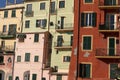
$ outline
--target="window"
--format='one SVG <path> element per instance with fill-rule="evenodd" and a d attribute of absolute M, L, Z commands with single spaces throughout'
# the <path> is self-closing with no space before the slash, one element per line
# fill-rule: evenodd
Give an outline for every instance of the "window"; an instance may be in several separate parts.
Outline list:
<path fill-rule="evenodd" d="M 35 56 L 34 58 L 34 62 L 38 62 L 39 60 L 39 56 Z"/>
<path fill-rule="evenodd" d="M 91 69 L 91 65 L 89 64 L 79 64 L 79 77 L 86 78 L 90 78 L 90 74 L 91 70 L 89 69 Z"/>
<path fill-rule="evenodd" d="M 57 79 L 55 80 L 62 80 L 62 75 L 57 75 Z"/>
<path fill-rule="evenodd" d="M 20 38 L 19 37 L 18 42 L 24 42 L 24 38 Z"/>
<path fill-rule="evenodd" d="M 30 53 L 25 53 L 25 61 L 28 62 L 30 61 Z"/>
<path fill-rule="evenodd" d="M 42 77 L 42 80 L 46 80 L 46 78 L 44 77 Z"/>
<path fill-rule="evenodd" d="M 14 8 L 12 11 L 11 17 L 16 17 L 16 10 Z"/>
<path fill-rule="evenodd" d="M 64 36 L 60 35 L 57 37 L 57 46 L 62 46 L 63 44 L 63 37 Z"/>
<path fill-rule="evenodd" d="M 91 50 L 91 36 L 84 36 L 83 39 L 83 50 Z"/>
<path fill-rule="evenodd" d="M 4 57 L 2 56 L 0 56 L 0 63 L 3 63 L 4 61 Z"/>
<path fill-rule="evenodd" d="M 65 8 L 65 1 L 59 1 L 59 8 Z"/>
<path fill-rule="evenodd" d="M 45 10 L 45 3 L 40 3 L 40 10 Z"/>
<path fill-rule="evenodd" d="M 70 62 L 70 56 L 63 56 L 63 62 Z"/>
<path fill-rule="evenodd" d="M 30 26 L 30 20 L 26 20 L 25 23 L 25 28 L 29 28 Z"/>
<path fill-rule="evenodd" d="M 8 35 L 14 35 L 15 37 L 16 33 L 16 30 L 17 24 L 10 24 L 9 26 Z"/>
<path fill-rule="evenodd" d="M 38 42 L 39 40 L 39 34 L 34 34 L 34 42 Z"/>
<path fill-rule="evenodd" d="M 4 18 L 7 18 L 8 16 L 8 10 L 5 10 L 4 13 Z"/>
<path fill-rule="evenodd" d="M 15 80 L 19 80 L 19 78 L 20 77 L 16 76 Z"/>
<path fill-rule="evenodd" d="M 21 56 L 17 56 L 17 62 L 21 62 Z"/>
<path fill-rule="evenodd" d="M 85 3 L 92 3 L 94 1 L 92 0 L 85 0 Z"/>
<path fill-rule="evenodd" d="M 55 12 L 55 2 L 51 2 L 50 7 L 50 12 L 53 13 Z"/>
<path fill-rule="evenodd" d="M 32 74 L 32 80 L 37 80 L 37 74 Z"/>
<path fill-rule="evenodd" d="M 5 33 L 7 29 L 7 25 L 3 25 L 3 33 Z"/>
<path fill-rule="evenodd" d="M 9 76 L 8 80 L 12 80 L 12 76 Z"/>
<path fill-rule="evenodd" d="M 45 28 L 46 26 L 47 20 L 45 19 L 39 19 L 41 20 L 36 20 L 36 27 L 38 27 Z"/>
<path fill-rule="evenodd" d="M 27 8 L 26 11 L 29 11 L 27 12 L 32 11 L 32 4 L 27 4 Z"/>
<path fill-rule="evenodd" d="M 81 13 L 81 27 L 85 27 L 84 26 L 86 27 L 91 26 L 95 27 L 96 25 L 96 13 Z"/>

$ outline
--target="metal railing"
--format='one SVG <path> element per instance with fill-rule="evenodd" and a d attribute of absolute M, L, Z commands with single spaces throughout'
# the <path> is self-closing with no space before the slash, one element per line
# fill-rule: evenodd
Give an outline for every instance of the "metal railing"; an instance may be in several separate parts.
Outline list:
<path fill-rule="evenodd" d="M 60 29 L 64 30 L 65 29 L 69 30 L 73 29 L 74 24 L 72 23 L 67 23 L 62 26 L 58 24 L 56 25 L 55 29 Z"/>
<path fill-rule="evenodd" d="M 118 0 L 118 3 L 117 0 L 116 1 L 114 0 L 116 2 L 105 0 L 107 1 L 103 0 L 99 0 L 99 6 L 120 6 L 120 1 Z"/>
<path fill-rule="evenodd" d="M 71 41 L 67 41 L 61 42 L 57 41 L 59 42 L 54 42 L 54 46 L 57 47 L 67 47 L 70 46 L 68 47 L 72 46 L 72 42 Z"/>
<path fill-rule="evenodd" d="M 108 48 L 109 49 L 105 48 L 98 48 L 100 49 L 96 49 L 96 53 L 95 56 L 120 56 L 120 49 Z"/>
<path fill-rule="evenodd" d="M 0 36 L 1 38 L 10 37 L 16 37 L 16 31 L 11 31 L 13 32 L 7 31 L 5 32 L 0 32 Z"/>
<path fill-rule="evenodd" d="M 14 51 L 14 49 L 15 49 L 13 45 L 6 45 L 4 46 L 0 46 L 0 51 Z"/>
<path fill-rule="evenodd" d="M 28 17 L 33 17 L 34 13 L 33 11 L 25 11 L 25 16 Z"/>

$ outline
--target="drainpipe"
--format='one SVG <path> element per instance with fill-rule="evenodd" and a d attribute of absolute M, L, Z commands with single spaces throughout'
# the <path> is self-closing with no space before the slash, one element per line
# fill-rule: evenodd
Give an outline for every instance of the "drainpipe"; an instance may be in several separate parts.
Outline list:
<path fill-rule="evenodd" d="M 78 73 L 79 75 L 78 69 L 79 71 L 79 56 L 80 52 L 79 54 L 79 49 L 80 45 L 79 47 L 80 43 L 80 40 L 79 42 L 80 39 L 79 40 L 80 37 L 80 0 L 78 0 L 78 27 L 77 25 L 78 29 L 77 34 L 78 34 L 77 41 L 77 53 L 76 66 L 76 75 L 75 80 L 78 80 L 78 75 L 79 77 Z"/>

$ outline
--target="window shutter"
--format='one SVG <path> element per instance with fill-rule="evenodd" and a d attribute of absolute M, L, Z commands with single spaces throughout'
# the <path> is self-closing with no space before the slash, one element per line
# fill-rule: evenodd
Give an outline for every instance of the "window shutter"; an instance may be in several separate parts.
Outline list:
<path fill-rule="evenodd" d="M 96 25 L 96 13 L 93 13 L 92 19 L 93 17 L 92 22 L 92 26 L 95 27 Z"/>
<path fill-rule="evenodd" d="M 91 48 L 91 37 L 84 37 L 83 42 L 83 49 L 88 50 L 92 49 Z"/>
<path fill-rule="evenodd" d="M 85 77 L 90 78 L 90 64 L 86 64 L 85 69 L 86 67 L 86 72 Z"/>
<path fill-rule="evenodd" d="M 37 76 L 37 74 L 32 74 L 32 80 L 36 80 Z"/>
<path fill-rule="evenodd" d="M 43 27 L 46 27 L 47 20 L 45 19 L 43 19 L 42 24 Z"/>
<path fill-rule="evenodd" d="M 80 15 L 81 21 L 81 27 L 86 26 L 84 25 L 85 21 L 84 23 L 85 19 L 84 21 L 85 17 L 85 13 L 81 13 L 81 17 Z"/>
<path fill-rule="evenodd" d="M 30 61 L 30 53 L 26 53 L 25 56 L 25 61 Z"/>

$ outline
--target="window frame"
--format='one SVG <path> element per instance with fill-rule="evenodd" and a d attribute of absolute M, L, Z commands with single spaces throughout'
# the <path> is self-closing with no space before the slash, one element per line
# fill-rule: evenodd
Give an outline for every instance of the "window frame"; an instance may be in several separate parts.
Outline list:
<path fill-rule="evenodd" d="M 5 10 L 4 13 L 4 18 L 8 18 L 8 10 Z"/>
<path fill-rule="evenodd" d="M 93 4 L 94 2 L 94 0 L 93 0 L 90 2 L 86 2 L 86 0 L 84 0 L 84 4 Z"/>
<path fill-rule="evenodd" d="M 30 53 L 25 53 L 25 62 L 30 62 Z M 29 58 L 28 59 L 28 57 L 29 57 Z"/>
<path fill-rule="evenodd" d="M 25 23 L 25 28 L 30 28 L 30 20 L 26 20 Z"/>
<path fill-rule="evenodd" d="M 34 36 L 34 42 L 36 42 L 34 43 L 39 42 L 39 33 L 35 33 Z"/>
<path fill-rule="evenodd" d="M 35 55 L 37 56 L 34 56 L 34 62 L 39 62 L 39 56 Z M 36 60 L 36 58 L 37 58 L 37 59 Z"/>
<path fill-rule="evenodd" d="M 16 17 L 16 9 L 13 9 L 12 12 L 11 17 Z"/>
<path fill-rule="evenodd" d="M 32 80 L 33 80 L 37 80 L 37 74 L 32 74 Z M 35 76 L 35 79 L 34 78 Z"/>
<path fill-rule="evenodd" d="M 21 62 L 21 56 L 19 54 L 17 57 L 17 62 Z"/>
<path fill-rule="evenodd" d="M 69 56 L 63 56 L 63 62 L 70 62 L 71 57 Z"/>

